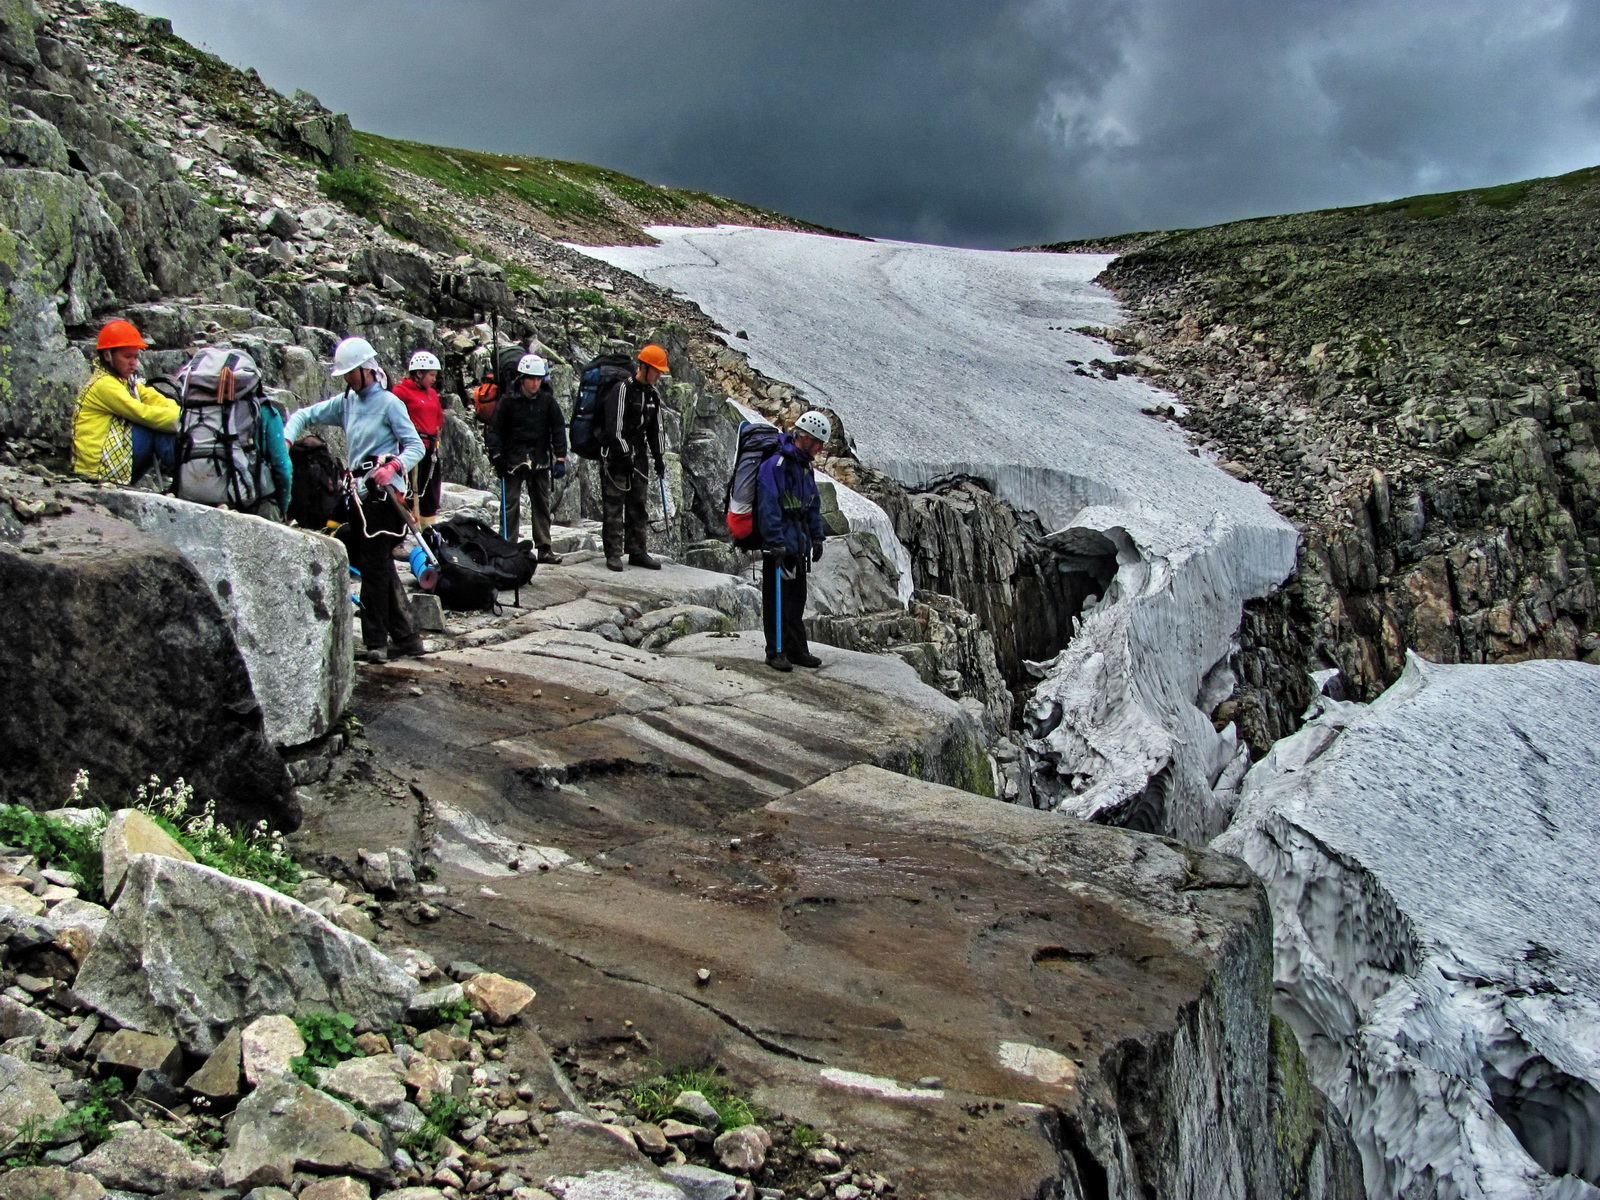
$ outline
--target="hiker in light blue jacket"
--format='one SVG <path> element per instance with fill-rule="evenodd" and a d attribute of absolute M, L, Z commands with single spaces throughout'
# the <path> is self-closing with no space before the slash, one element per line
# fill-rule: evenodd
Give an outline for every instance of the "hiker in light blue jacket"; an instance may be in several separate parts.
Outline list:
<path fill-rule="evenodd" d="M 406 473 L 419 464 L 426 450 L 401 400 L 386 389 L 373 347 L 363 338 L 347 338 L 336 347 L 330 376 L 345 381 L 343 394 L 292 413 L 283 435 L 290 445 L 311 425 L 339 425 L 345 431 L 354 486 L 340 514 L 341 532 L 352 565 L 361 575 L 361 620 L 365 662 L 382 662 L 387 644 L 390 658 L 421 655 L 425 648 L 411 621 L 408 603 L 391 554 L 405 534 L 405 520 L 390 491 L 404 494 Z"/>

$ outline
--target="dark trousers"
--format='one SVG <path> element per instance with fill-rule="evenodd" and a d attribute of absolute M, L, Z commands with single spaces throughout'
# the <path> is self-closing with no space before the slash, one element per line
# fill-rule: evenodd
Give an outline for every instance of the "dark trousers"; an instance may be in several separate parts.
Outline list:
<path fill-rule="evenodd" d="M 802 558 L 792 580 L 782 578 L 781 556 L 763 555 L 762 575 L 763 621 L 766 643 L 766 652 L 769 657 L 777 653 L 806 655 L 809 650 L 803 619 L 807 596 L 807 562 Z M 781 588 L 781 649 L 778 640 L 778 603 Z"/>
<path fill-rule="evenodd" d="M 175 463 L 175 434 L 171 432 L 158 432 L 143 426 L 131 425 L 131 438 L 133 458 L 130 482 L 136 482 L 155 465 L 159 465 L 165 479 L 170 481 L 173 475 Z"/>
<path fill-rule="evenodd" d="M 647 553 L 648 514 L 647 507 L 649 480 L 643 469 L 649 458 L 641 449 L 633 454 L 633 470 L 613 470 L 609 461 L 602 458 L 599 471 L 602 487 L 602 530 L 605 557 L 610 558 Z"/>
<path fill-rule="evenodd" d="M 537 551 L 546 552 L 551 551 L 551 504 L 552 475 L 550 470 L 545 469 L 501 477 L 502 538 L 515 543 L 519 538 L 522 493 L 526 491 L 529 501 L 532 540 Z"/>
<path fill-rule="evenodd" d="M 403 537 L 404 522 L 388 497 L 365 501 L 356 509 L 347 502 L 344 527 L 341 538 L 346 546 L 351 565 L 360 573 L 360 616 L 364 646 L 369 650 L 383 650 L 388 642 L 401 643 L 415 637 L 408 599 L 400 582 L 392 552 Z"/>
<path fill-rule="evenodd" d="M 424 437 L 425 453 L 423 459 L 411 474 L 411 488 L 414 501 L 418 504 L 417 513 L 422 518 L 436 518 L 441 505 L 443 477 L 437 458 L 437 440 Z"/>

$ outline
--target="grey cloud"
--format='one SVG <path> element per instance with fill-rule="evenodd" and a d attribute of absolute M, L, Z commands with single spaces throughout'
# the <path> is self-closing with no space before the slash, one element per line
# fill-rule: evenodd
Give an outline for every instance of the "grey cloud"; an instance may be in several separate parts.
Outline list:
<path fill-rule="evenodd" d="M 146 10 L 173 17 L 179 32 L 287 90 L 303 86 L 372 131 L 423 140 L 592 161 L 660 182 L 720 192 L 822 223 L 879 236 L 994 246 L 1175 226 L 1500 182 L 1600 163 L 1600 6 L 1574 0 L 792 0 L 143 0 Z"/>

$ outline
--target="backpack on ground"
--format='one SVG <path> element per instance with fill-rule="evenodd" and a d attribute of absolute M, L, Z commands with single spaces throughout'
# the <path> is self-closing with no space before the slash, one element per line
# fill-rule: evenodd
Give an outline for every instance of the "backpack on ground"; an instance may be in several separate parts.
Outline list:
<path fill-rule="evenodd" d="M 292 470 L 291 498 L 287 518 L 299 527 L 320 531 L 337 518 L 343 502 L 342 487 L 343 471 L 339 463 L 322 439 L 314 435 L 306 435 L 292 445 L 289 452 Z"/>
<path fill-rule="evenodd" d="M 516 368 L 526 351 L 518 345 L 501 349 L 492 368 L 486 370 L 482 379 L 472 390 L 473 412 L 480 423 L 486 424 L 493 419 L 500 397 L 508 393 L 516 378 Z"/>
<path fill-rule="evenodd" d="M 535 569 L 531 541 L 513 543 L 501 537 L 482 521 L 472 517 L 458 516 L 430 527 L 428 535 L 439 561 L 439 576 L 433 590 L 444 607 L 453 611 L 493 610 L 499 592 L 520 588 L 532 579 Z"/>
<path fill-rule="evenodd" d="M 764 544 L 756 525 L 754 508 L 756 499 L 757 477 L 762 463 L 778 450 L 780 432 L 776 427 L 764 422 L 743 421 L 740 425 L 736 450 L 725 501 L 727 527 L 736 547 L 749 550 L 760 550 Z"/>
<path fill-rule="evenodd" d="M 200 351 L 173 376 L 180 396 L 180 416 L 175 440 L 173 494 L 183 499 L 206 505 L 248 509 L 274 492 L 268 452 L 261 435 L 261 377 L 257 365 L 247 352 L 226 347 L 212 347 Z"/>
<path fill-rule="evenodd" d="M 579 376 L 579 385 L 570 425 L 569 449 L 572 453 L 584 458 L 599 459 L 603 444 L 600 404 L 602 395 L 614 384 L 632 378 L 634 373 L 632 356 L 624 353 L 601 355 L 583 367 Z"/>

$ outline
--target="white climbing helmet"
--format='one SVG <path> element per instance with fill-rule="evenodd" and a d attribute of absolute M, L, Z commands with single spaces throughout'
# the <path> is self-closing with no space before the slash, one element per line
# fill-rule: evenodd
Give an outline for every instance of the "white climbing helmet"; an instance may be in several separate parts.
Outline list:
<path fill-rule="evenodd" d="M 334 351 L 330 374 L 330 378 L 339 378 L 358 368 L 364 367 L 375 362 L 377 355 L 375 350 L 366 339 L 358 337 L 349 337 L 338 343 Z"/>
<path fill-rule="evenodd" d="M 412 355 L 408 367 L 408 372 L 431 371 L 442 371 L 441 361 L 431 352 L 418 350 Z"/>
<path fill-rule="evenodd" d="M 545 359 L 535 353 L 528 353 L 519 360 L 517 368 L 517 373 L 522 376 L 545 378 L 549 373 L 548 365 Z"/>
<path fill-rule="evenodd" d="M 832 437 L 832 423 L 829 417 L 821 411 L 813 409 L 806 412 L 795 421 L 794 431 L 807 434 L 826 444 Z"/>

